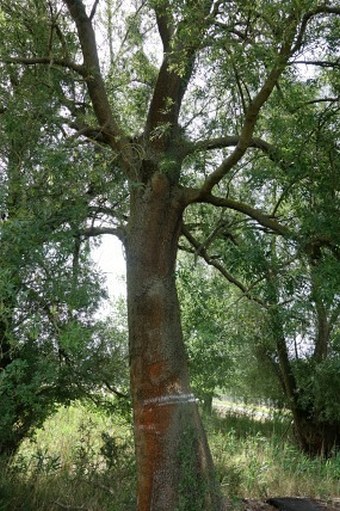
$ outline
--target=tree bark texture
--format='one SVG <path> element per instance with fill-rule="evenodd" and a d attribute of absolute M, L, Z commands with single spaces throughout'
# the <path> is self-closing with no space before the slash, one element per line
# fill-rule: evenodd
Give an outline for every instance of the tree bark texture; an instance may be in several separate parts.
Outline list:
<path fill-rule="evenodd" d="M 131 197 L 131 212 L 127 242 L 127 269 L 131 383 L 134 413 L 134 424 L 137 461 L 137 511 L 221 510 L 218 493 L 215 485 L 213 464 L 199 415 L 196 401 L 190 389 L 186 355 L 181 328 L 179 307 L 175 284 L 175 271 L 177 244 L 180 233 L 182 212 L 184 207 L 181 191 L 171 184 L 165 175 L 157 172 L 148 184 L 133 191 Z"/>

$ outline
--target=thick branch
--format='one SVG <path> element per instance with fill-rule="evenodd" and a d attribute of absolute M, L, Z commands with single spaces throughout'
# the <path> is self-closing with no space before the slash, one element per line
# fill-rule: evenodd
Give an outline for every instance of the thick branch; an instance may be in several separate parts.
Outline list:
<path fill-rule="evenodd" d="M 93 6 L 91 10 L 91 13 L 89 18 L 92 22 L 92 20 L 94 17 L 95 16 L 99 1 L 100 0 L 95 0 Z"/>
<path fill-rule="evenodd" d="M 156 16 L 158 29 L 163 45 L 164 50 L 166 53 L 169 49 L 170 41 L 173 34 L 173 27 L 170 18 L 169 1 L 165 0 L 161 3 L 156 3 L 154 8 Z"/>
<path fill-rule="evenodd" d="M 146 128 L 146 133 L 152 142 L 153 146 L 160 149 L 166 149 L 171 135 L 178 124 L 178 119 L 182 100 L 186 89 L 187 83 L 192 73 L 193 59 L 193 54 L 186 56 L 186 65 L 185 78 L 180 76 L 173 70 L 171 70 L 171 63 L 169 57 L 165 54 L 158 76 L 148 114 Z"/>
<path fill-rule="evenodd" d="M 192 74 L 194 61 L 197 50 L 201 44 L 201 40 L 208 23 L 208 17 L 210 9 L 211 1 L 203 2 L 203 9 L 196 9 L 195 16 L 181 21 L 173 32 L 165 15 L 158 12 L 157 18 L 159 31 L 164 47 L 172 50 L 164 54 L 163 62 L 160 68 L 149 109 L 146 126 L 146 133 L 155 148 L 163 150 L 167 148 L 173 130 L 177 128 L 179 114 L 183 97 Z M 191 38 L 184 36 L 188 24 L 193 30 Z M 165 5 L 162 4 L 159 9 Z"/>
<path fill-rule="evenodd" d="M 261 109 L 268 99 L 272 92 L 280 76 L 286 67 L 291 51 L 291 46 L 293 38 L 293 32 L 290 28 L 290 34 L 286 41 L 284 42 L 278 55 L 276 64 L 269 74 L 262 87 L 250 104 L 246 114 L 244 124 L 239 137 L 236 147 L 230 156 L 224 160 L 218 168 L 208 176 L 202 188 L 202 194 L 209 194 L 215 185 L 219 183 L 228 172 L 238 163 L 245 153 L 250 145 L 253 138 L 253 134 L 258 117 Z"/>
<path fill-rule="evenodd" d="M 83 2 L 80 0 L 64 0 L 75 23 L 77 28 L 80 43 L 84 60 L 85 78 L 95 113 L 104 135 L 112 147 L 120 152 L 124 162 L 127 158 L 128 143 L 117 122 L 113 117 L 112 110 L 107 95 L 103 79 L 101 74 L 94 31 L 91 20 L 87 15 Z"/>
<path fill-rule="evenodd" d="M 278 234 L 288 237 L 294 237 L 293 233 L 291 232 L 289 228 L 281 224 L 274 218 L 257 209 L 252 207 L 245 203 L 228 198 L 220 197 L 215 196 L 209 193 L 203 195 L 201 190 L 191 189 L 187 189 L 187 198 L 188 204 L 193 203 L 207 203 L 212 204 L 218 207 L 225 207 L 240 212 L 257 221 L 261 225 Z"/>
<path fill-rule="evenodd" d="M 66 123 L 70 126 L 69 127 L 76 130 L 76 134 L 75 132 L 71 137 L 71 139 L 76 139 L 82 136 L 83 136 L 94 142 L 101 144 L 107 144 L 107 140 L 103 134 L 101 129 L 100 127 L 94 128 L 96 127 L 85 126 L 81 127 L 76 123 L 70 122 L 72 123 Z"/>
<path fill-rule="evenodd" d="M 103 235 L 108 234 L 113 235 L 117 237 L 123 242 L 125 241 L 125 234 L 122 229 L 118 228 L 110 227 L 95 227 L 93 226 L 86 229 L 80 231 L 79 234 L 85 237 L 94 237 Z"/>
<path fill-rule="evenodd" d="M 189 145 L 185 155 L 191 154 L 195 152 L 218 149 L 229 147 L 233 147 L 237 146 L 240 140 L 240 135 L 232 135 L 230 136 L 220 137 L 199 141 Z M 272 158 L 278 159 L 278 150 L 274 146 L 262 139 L 257 137 L 255 137 L 250 139 L 248 147 L 260 149 Z"/>

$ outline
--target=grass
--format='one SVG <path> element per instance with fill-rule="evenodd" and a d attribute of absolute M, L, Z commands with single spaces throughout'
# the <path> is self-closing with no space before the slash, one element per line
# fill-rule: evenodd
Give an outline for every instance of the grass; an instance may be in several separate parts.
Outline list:
<path fill-rule="evenodd" d="M 279 415 L 260 421 L 244 415 L 231 414 L 223 418 L 213 417 L 207 425 L 209 433 L 210 445 L 214 457 L 219 479 L 224 493 L 227 497 L 258 498 L 262 499 L 274 496 L 304 496 L 326 500 L 340 495 L 340 453 L 329 459 L 316 458 L 312 459 L 299 451 L 294 444 L 288 417 Z"/>
<path fill-rule="evenodd" d="M 126 511 L 135 509 L 135 472 L 132 433 L 123 421 L 115 420 L 80 404 L 66 408 L 60 408 L 56 415 L 50 418 L 41 430 L 37 431 L 35 438 L 24 442 L 16 456 L 9 462 L 0 464 L 0 511 L 53 511 L 57 510 Z M 260 421 L 233 412 L 224 418 L 213 416 L 205 421 L 209 439 L 223 493 L 230 499 L 238 499 L 243 497 L 260 498 L 282 495 L 308 496 L 327 500 L 340 494 L 340 454 L 330 459 L 310 459 L 297 450 L 291 440 L 288 418 L 278 416 Z"/>
<path fill-rule="evenodd" d="M 114 420 L 90 408 L 78 404 L 67 408 L 60 408 L 56 415 L 50 418 L 31 440 L 25 441 L 16 455 L 10 462 L 0 466 L 0 511 L 50 511 L 66 509 L 70 510 L 113 511 L 134 510 L 135 479 L 134 454 L 131 430 L 122 421 Z"/>

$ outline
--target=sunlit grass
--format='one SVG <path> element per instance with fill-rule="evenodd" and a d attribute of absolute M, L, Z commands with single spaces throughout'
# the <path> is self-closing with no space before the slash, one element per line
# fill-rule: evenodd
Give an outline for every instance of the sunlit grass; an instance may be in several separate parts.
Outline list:
<path fill-rule="evenodd" d="M 340 495 L 340 453 L 328 459 L 316 458 L 310 458 L 299 451 L 293 442 L 291 428 L 288 417 L 280 416 L 260 421 L 243 415 L 231 414 L 224 418 L 216 417 L 211 418 L 208 424 L 210 443 L 222 488 L 225 495 L 229 497 L 256 498 L 267 498 L 273 496 L 283 495 L 306 496 L 312 498 L 326 499 Z"/>
<path fill-rule="evenodd" d="M 77 403 L 69 408 L 60 408 L 56 414 L 47 421 L 32 440 L 26 440 L 13 460 L 0 466 L 0 511 L 52 511 L 64 509 L 79 509 L 95 511 L 131 511 L 135 509 L 135 477 L 134 454 L 131 430 L 123 420 L 113 419 L 103 413 Z M 261 421 L 233 413 L 224 418 L 213 415 L 206 423 L 210 443 L 223 493 L 228 499 L 251 498 L 263 498 L 288 495 L 305 496 L 326 499 L 340 494 L 340 454 L 328 460 L 308 458 L 297 450 L 292 442 L 289 422 L 286 417 L 279 416 Z"/>
<path fill-rule="evenodd" d="M 122 420 L 112 419 L 102 412 L 78 404 L 67 408 L 60 408 L 56 414 L 44 423 L 44 427 L 37 431 L 33 439 L 25 441 L 11 463 L 0 468 L 3 476 L 0 482 L 0 511 L 51 511 L 63 509 L 81 509 L 95 511 L 134 510 L 135 476 L 131 431 Z"/>

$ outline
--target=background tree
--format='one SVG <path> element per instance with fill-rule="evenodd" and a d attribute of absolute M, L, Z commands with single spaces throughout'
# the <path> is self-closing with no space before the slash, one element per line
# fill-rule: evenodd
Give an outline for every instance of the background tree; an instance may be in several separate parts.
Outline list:
<path fill-rule="evenodd" d="M 212 398 L 225 393 L 231 397 L 252 402 L 267 401 L 280 407 L 286 404 L 277 375 L 277 370 L 269 353 L 274 354 L 272 334 L 266 308 L 254 301 L 250 300 L 236 287 L 230 283 L 215 269 L 202 263 L 202 258 L 197 259 L 197 254 L 190 257 L 179 257 L 178 287 L 181 306 L 184 337 L 187 347 L 191 379 L 194 392 L 202 402 L 204 411 L 211 414 Z M 222 268 L 222 262 L 212 258 L 213 263 Z"/>
<path fill-rule="evenodd" d="M 213 397 L 230 385 L 230 378 L 233 368 L 233 346 L 235 341 L 234 328 L 238 326 L 229 321 L 227 309 L 232 300 L 227 287 L 223 281 L 206 266 L 189 259 L 180 258 L 180 262 L 177 275 L 179 296 L 181 307 L 183 331 L 188 354 L 189 366 L 192 387 L 195 395 L 199 398 L 203 405 L 203 412 L 211 414 Z"/>
<path fill-rule="evenodd" d="M 254 205 L 258 199 L 268 204 L 275 215 L 288 219 L 290 225 L 296 224 L 299 228 L 299 237 L 297 245 L 291 239 L 273 238 L 268 231 L 245 222 L 239 214 L 214 214 L 213 209 L 205 210 L 205 221 L 201 210 L 191 213 L 187 221 L 196 228 L 196 234 L 184 233 L 196 253 L 202 256 L 249 299 L 260 306 L 264 312 L 266 328 L 261 330 L 262 340 L 259 344 L 255 339 L 260 327 L 258 322 L 252 338 L 262 364 L 271 365 L 283 390 L 287 406 L 293 411 L 297 437 L 301 448 L 310 453 L 331 452 L 339 437 L 339 417 L 335 407 L 331 413 L 327 404 L 336 401 L 333 391 L 338 392 L 340 383 L 333 376 L 339 357 L 336 345 L 335 329 L 339 319 L 339 261 L 338 248 L 339 244 L 338 221 L 339 204 L 336 194 L 339 184 L 339 170 L 336 164 L 336 141 L 338 137 L 338 111 L 337 90 L 331 88 L 329 79 L 335 75 L 322 72 L 307 82 L 313 87 L 303 92 L 300 84 L 290 80 L 282 81 L 279 95 L 273 98 L 274 106 L 265 118 L 266 128 L 275 140 L 283 130 L 282 120 L 285 114 L 282 159 L 272 153 L 272 162 L 253 155 L 238 172 L 238 178 L 229 183 L 229 191 Z M 315 91 L 324 94 L 325 83 L 334 96 L 315 98 Z M 294 147 L 294 141 L 304 133 L 305 143 Z M 324 387 L 328 371 L 333 384 L 332 389 Z M 302 104 L 306 106 L 297 119 L 296 113 L 302 109 Z M 286 113 L 288 103 L 291 117 Z M 323 400 L 317 388 L 324 393 Z M 319 144 L 324 137 L 327 142 Z"/>
<path fill-rule="evenodd" d="M 93 173 L 92 186 L 104 186 L 99 172 L 94 172 L 98 156 L 68 143 L 61 151 L 59 137 L 63 114 L 58 87 L 60 75 L 52 68 L 42 81 L 38 68 L 28 67 L 21 71 L 10 66 L 3 66 L 1 93 L 1 172 L 0 299 L 0 438 L 0 454 L 13 454 L 23 438 L 33 431 L 60 403 L 66 404 L 75 399 L 89 396 L 99 390 L 106 380 L 104 373 L 111 368 L 110 387 L 124 383 L 118 378 L 117 353 L 122 345 L 117 342 L 117 332 L 96 321 L 94 316 L 104 295 L 100 287 L 102 277 L 90 266 L 89 255 L 90 251 L 86 228 L 89 210 L 96 214 L 98 206 L 93 202 L 90 190 L 82 188 L 85 180 L 90 184 L 89 173 Z M 40 17 L 32 23 L 25 16 L 22 23 L 31 29 L 25 43 L 35 48 L 48 39 L 48 27 L 39 26 Z M 19 51 L 23 30 L 13 4 L 2 12 L 1 22 L 8 28 L 5 14 L 13 16 L 10 21 L 17 24 L 3 43 L 4 48 L 15 40 Z M 57 88 L 57 95 L 51 101 L 49 87 Z M 87 159 L 87 166 L 83 168 L 80 159 Z"/>

